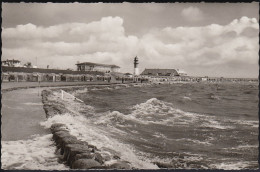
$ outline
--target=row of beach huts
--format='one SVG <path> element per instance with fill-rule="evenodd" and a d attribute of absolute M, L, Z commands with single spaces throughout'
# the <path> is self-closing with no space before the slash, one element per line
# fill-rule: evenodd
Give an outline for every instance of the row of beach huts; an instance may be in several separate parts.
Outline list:
<path fill-rule="evenodd" d="M 24 82 L 22 81 L 29 82 L 61 82 L 59 81 L 70 82 L 82 81 L 107 80 L 110 76 L 106 76 L 103 72 L 93 71 L 76 71 L 68 70 L 48 69 L 33 68 L 15 67 L 10 67 L 2 66 L 1 78 L 2 82 L 13 82 L 11 81 L 20 82 Z"/>
<path fill-rule="evenodd" d="M 99 71 L 75 71 L 69 70 L 47 69 L 36 68 L 14 67 L 2 66 L 1 73 L 1 81 L 4 82 L 76 82 L 99 81 L 110 81 L 112 76 L 113 80 L 125 82 L 123 81 L 146 82 L 258 82 L 258 78 L 234 78 L 212 77 L 203 77 L 181 76 L 168 76 L 140 75 L 134 78 L 130 73 L 129 75 L 120 73 L 107 73 Z"/>

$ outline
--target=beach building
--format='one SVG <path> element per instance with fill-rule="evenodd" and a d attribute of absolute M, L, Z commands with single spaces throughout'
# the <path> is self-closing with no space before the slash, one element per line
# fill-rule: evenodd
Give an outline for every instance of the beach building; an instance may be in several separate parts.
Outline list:
<path fill-rule="evenodd" d="M 186 72 L 182 70 L 176 69 L 177 72 L 179 76 L 187 76 L 187 73 Z"/>
<path fill-rule="evenodd" d="M 102 64 L 87 62 L 85 62 L 76 64 L 77 66 L 77 70 L 80 71 L 98 71 L 107 73 L 114 72 L 118 72 L 120 71 L 120 67 L 116 65 L 112 65 Z"/>
<path fill-rule="evenodd" d="M 179 76 L 179 72 L 178 74 L 177 70 L 173 69 L 145 69 L 141 74 L 141 75 L 150 76 L 161 76 L 163 77 L 168 76 L 166 77 L 173 76 Z"/>
<path fill-rule="evenodd" d="M 2 66 L 16 67 L 21 67 L 21 61 L 17 60 L 12 59 L 14 60 L 10 60 L 6 59 L 8 60 L 2 61 Z"/>
<path fill-rule="evenodd" d="M 97 77 L 102 78 L 102 79 L 107 76 L 104 76 L 104 72 L 94 71 L 76 71 L 66 70 L 50 69 L 34 68 L 16 67 L 2 66 L 1 69 L 1 77 L 2 81 L 7 82 L 23 82 L 21 81 L 37 82 L 41 81 L 42 82 L 55 82 L 64 81 L 68 82 L 79 81 L 91 81 L 98 80 Z"/>
<path fill-rule="evenodd" d="M 133 77 L 133 74 L 129 73 L 124 73 L 124 76 L 129 78 Z"/>
<path fill-rule="evenodd" d="M 163 82 L 167 81 L 171 82 L 190 81 L 190 79 L 185 72 L 178 69 L 145 69 L 141 74 L 142 77 L 149 78 L 150 81 L 153 82 Z"/>

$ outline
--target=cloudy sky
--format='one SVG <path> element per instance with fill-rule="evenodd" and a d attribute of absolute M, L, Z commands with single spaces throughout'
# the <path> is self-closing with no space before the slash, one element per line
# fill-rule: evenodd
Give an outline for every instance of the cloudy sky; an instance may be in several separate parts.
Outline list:
<path fill-rule="evenodd" d="M 69 68 L 76 69 L 76 62 L 91 62 L 120 65 L 122 72 L 133 72 L 133 59 L 137 55 L 140 61 L 140 72 L 147 68 L 172 68 L 184 70 L 191 76 L 212 76 L 235 77 L 258 77 L 258 52 L 259 48 L 258 41 L 259 26 L 258 3 L 236 3 L 232 4 L 204 3 L 186 3 L 158 4 L 154 3 L 138 4 L 129 3 L 115 4 L 105 4 L 101 3 L 91 4 L 72 3 L 68 4 L 57 4 L 49 3 L 45 4 L 28 3 L 2 3 L 2 60 L 9 59 L 17 59 L 24 63 L 31 62 L 39 67 L 44 69 L 48 65 L 52 68 L 65 69 Z"/>

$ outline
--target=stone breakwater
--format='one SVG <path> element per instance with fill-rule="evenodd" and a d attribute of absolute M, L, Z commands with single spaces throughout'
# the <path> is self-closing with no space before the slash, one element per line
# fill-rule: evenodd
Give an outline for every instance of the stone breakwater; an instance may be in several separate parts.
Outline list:
<path fill-rule="evenodd" d="M 114 155 L 108 154 L 99 150 L 96 146 L 89 144 L 85 141 L 78 140 L 76 137 L 71 135 L 66 125 L 61 123 L 52 124 L 50 129 L 53 135 L 53 139 L 57 145 L 56 153 L 59 157 L 60 163 L 64 163 L 72 169 L 132 169 L 131 165 L 128 161 L 119 160 L 121 159 L 118 155 Z M 60 115 L 66 113 L 72 113 L 66 109 L 65 105 L 57 101 L 53 100 L 49 100 L 48 97 L 52 94 L 52 90 L 43 90 L 42 93 L 42 101 L 44 105 L 43 107 L 46 113 L 47 118 L 53 117 L 58 114 Z"/>

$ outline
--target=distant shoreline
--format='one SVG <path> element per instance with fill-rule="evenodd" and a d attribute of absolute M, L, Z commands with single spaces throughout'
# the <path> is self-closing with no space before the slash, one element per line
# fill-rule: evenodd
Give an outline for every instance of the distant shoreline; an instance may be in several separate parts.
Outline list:
<path fill-rule="evenodd" d="M 180 81 L 165 81 L 157 79 L 156 79 L 149 82 L 145 82 L 143 83 L 139 82 L 133 83 L 135 82 L 123 82 L 125 83 L 119 82 L 111 83 L 102 81 L 82 82 L 39 82 L 41 83 L 35 82 L 2 82 L 1 85 L 1 91 L 2 93 L 15 90 L 21 89 L 36 88 L 41 87 L 39 88 L 46 87 L 63 87 L 69 86 L 67 87 L 76 86 L 81 86 L 100 85 L 105 85 L 109 86 L 109 85 L 128 84 L 167 84 L 186 83 L 231 83 L 235 82 L 254 83 L 258 83 L 258 78 L 257 81 L 248 81 L 244 80 L 228 81 L 224 80 L 224 81 Z"/>

